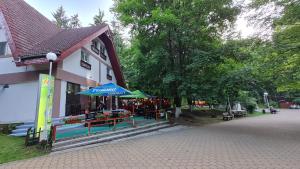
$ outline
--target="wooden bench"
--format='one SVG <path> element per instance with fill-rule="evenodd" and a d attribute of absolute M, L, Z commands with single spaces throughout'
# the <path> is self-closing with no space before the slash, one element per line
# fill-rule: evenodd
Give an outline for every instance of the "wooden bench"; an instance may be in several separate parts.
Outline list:
<path fill-rule="evenodd" d="M 234 117 L 234 115 L 230 113 L 226 112 L 224 113 L 223 114 L 223 120 L 226 121 L 232 120 Z"/>

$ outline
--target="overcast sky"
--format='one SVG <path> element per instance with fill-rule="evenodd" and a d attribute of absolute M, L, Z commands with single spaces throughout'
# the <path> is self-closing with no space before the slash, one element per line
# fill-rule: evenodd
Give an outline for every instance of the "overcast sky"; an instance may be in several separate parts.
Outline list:
<path fill-rule="evenodd" d="M 113 20 L 114 18 L 113 14 L 110 12 L 110 8 L 114 5 L 112 0 L 24 0 L 36 9 L 45 16 L 51 20 L 55 20 L 52 16 L 52 12 L 56 11 L 56 10 L 59 6 L 63 6 L 66 11 L 66 15 L 70 16 L 78 13 L 82 26 L 87 26 L 91 23 L 93 23 L 93 16 L 98 13 L 99 8 L 104 11 L 105 15 L 104 19 L 109 22 Z M 247 22 L 243 16 L 240 16 L 237 21 L 236 24 L 236 30 L 241 32 L 241 37 L 246 37 L 252 35 L 254 32 L 254 28 L 247 25 Z"/>

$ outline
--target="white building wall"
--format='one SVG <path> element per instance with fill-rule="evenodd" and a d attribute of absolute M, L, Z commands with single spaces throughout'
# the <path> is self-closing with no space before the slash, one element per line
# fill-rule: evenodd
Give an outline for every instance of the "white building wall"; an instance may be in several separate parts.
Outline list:
<path fill-rule="evenodd" d="M 107 65 L 102 63 L 101 64 L 101 72 L 100 70 L 101 75 L 101 79 L 100 84 L 104 84 L 114 82 L 112 83 L 116 83 L 116 79 L 112 69 L 110 66 L 111 70 L 112 80 L 108 80 L 107 77 Z"/>
<path fill-rule="evenodd" d="M 112 69 L 111 63 L 109 57 L 105 58 L 107 59 L 105 60 L 99 56 L 100 60 L 101 60 L 99 64 L 100 64 L 100 80 L 98 82 L 101 84 L 109 83 L 111 82 L 116 83 L 116 79 L 114 73 Z M 111 69 L 112 80 L 108 80 L 106 75 L 107 73 L 107 67 L 110 67 Z M 84 47 L 92 53 L 94 53 L 95 55 L 99 55 L 95 53 L 91 50 L 91 44 L 93 43 L 89 42 L 91 43 L 86 44 Z M 97 39 L 101 42 L 100 43 L 104 44 L 99 38 Z"/>
<path fill-rule="evenodd" d="M 80 66 L 81 54 L 81 50 L 77 50 L 65 59 L 63 61 L 63 70 L 78 75 L 87 79 L 93 80 L 98 82 L 99 80 L 99 65 L 98 61 L 94 58 L 93 57 L 89 57 L 89 62 L 91 65 L 91 70 L 89 70 L 85 68 Z"/>
<path fill-rule="evenodd" d="M 38 70 L 32 66 L 23 66 L 17 67 L 15 63 L 13 62 L 13 58 L 11 57 L 1 58 L 0 56 L 0 74 L 16 73 L 30 71 Z"/>
<path fill-rule="evenodd" d="M 77 75 L 87 79 L 93 80 L 102 84 L 112 82 L 116 83 L 117 82 L 113 71 L 111 65 L 109 58 L 108 56 L 106 60 L 102 59 L 99 55 L 100 61 L 101 62 L 92 56 L 89 57 L 89 64 L 91 64 L 91 70 L 89 70 L 80 66 L 81 56 L 81 49 L 79 49 L 63 60 L 62 68 L 63 70 Z M 67 83 L 67 82 L 62 80 L 61 83 L 60 107 L 60 112 L 59 117 L 65 116 L 66 97 Z M 108 80 L 106 75 L 107 71 L 107 66 L 111 68 L 111 70 L 112 80 Z M 92 43 L 90 42 L 83 47 L 92 53 L 96 55 L 98 55 L 91 50 L 91 45 Z"/>
<path fill-rule="evenodd" d="M 38 91 L 38 81 L 33 81 L 29 82 L 18 84 L 9 85 L 9 88 L 4 89 L 0 88 L 0 123 L 25 122 L 23 121 L 33 121 L 35 120 L 36 112 L 36 107 Z"/>
<path fill-rule="evenodd" d="M 41 70 L 41 68 L 32 66 L 21 66 L 17 67 L 13 60 L 12 56 L 11 51 L 8 44 L 6 44 L 6 51 L 5 55 L 1 56 L 0 57 L 0 74 L 16 73 L 29 71 L 40 70 Z M 4 28 L 3 24 L 4 20 L 2 13 L 0 11 L 0 42 L 7 42 L 8 38 L 8 34 Z"/>
<path fill-rule="evenodd" d="M 100 61 L 101 59 L 100 64 L 98 60 L 91 56 L 89 58 L 89 62 L 91 65 L 91 70 L 89 70 L 80 66 L 81 54 L 81 49 L 76 51 L 69 56 L 63 61 L 63 65 L 62 69 L 71 73 L 73 73 L 82 77 L 93 80 L 102 84 L 112 82 L 116 83 L 116 79 L 108 56 L 106 60 L 102 59 L 99 55 Z M 111 68 L 111 70 L 112 80 L 108 80 L 106 74 L 107 69 L 106 71 L 107 66 Z M 98 55 L 91 50 L 91 42 L 84 46 L 85 48 L 96 55 Z"/>
<path fill-rule="evenodd" d="M 6 30 L 4 28 L 4 24 L 5 20 L 3 16 L 2 12 L 0 12 L 0 42 L 6 42 L 8 38 L 8 32 L 6 32 Z M 11 51 L 8 45 L 6 45 L 6 54 L 4 55 L 11 56 Z"/>
<path fill-rule="evenodd" d="M 12 56 L 11 51 L 8 44 L 6 44 L 6 51 L 5 55 L 1 56 L 0 57 L 0 74 L 14 73 L 21 72 L 30 71 L 35 69 L 31 66 L 26 66 L 28 67 L 23 66 L 21 67 L 17 67 L 13 60 Z M 2 13 L 0 11 L 0 42 L 7 42 L 8 38 L 8 34 L 4 28 L 3 24 L 4 20 Z"/>
<path fill-rule="evenodd" d="M 105 60 L 99 56 L 99 57 L 101 60 L 101 62 L 106 64 L 110 66 L 111 66 L 111 63 L 109 57 L 105 58 L 107 59 Z M 90 51 L 90 52 L 96 54 L 94 55 L 99 55 L 93 52 L 95 51 L 92 51 L 91 48 L 92 42 L 89 43 L 84 46 L 85 48 L 86 49 Z M 98 39 L 100 42 L 100 43 L 104 44 L 103 43 L 98 37 Z"/>

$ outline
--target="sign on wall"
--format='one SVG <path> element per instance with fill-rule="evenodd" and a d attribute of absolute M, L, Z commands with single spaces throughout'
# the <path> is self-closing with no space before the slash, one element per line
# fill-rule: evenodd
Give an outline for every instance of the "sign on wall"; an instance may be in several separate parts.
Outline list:
<path fill-rule="evenodd" d="M 45 122 L 46 108 L 47 106 L 48 88 L 49 75 L 45 74 L 40 74 L 39 77 L 39 89 L 37 106 L 37 110 L 36 119 L 35 123 L 37 131 L 41 128 L 42 132 L 44 130 Z M 50 130 L 52 119 L 52 113 L 53 103 L 54 85 L 54 78 L 55 77 L 51 76 L 50 89 L 50 94 L 48 103 L 48 107 L 47 116 L 48 114 L 47 121 L 47 131 L 51 131 Z"/>

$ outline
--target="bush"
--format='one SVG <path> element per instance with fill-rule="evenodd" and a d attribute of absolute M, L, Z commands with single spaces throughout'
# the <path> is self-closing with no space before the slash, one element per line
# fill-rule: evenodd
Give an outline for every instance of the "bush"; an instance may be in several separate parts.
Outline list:
<path fill-rule="evenodd" d="M 15 129 L 17 125 L 19 125 L 19 123 L 17 124 L 1 124 L 0 127 L 0 133 L 7 134 L 11 134 L 11 131 Z"/>
<path fill-rule="evenodd" d="M 256 103 L 255 105 L 251 104 L 246 105 L 246 108 L 249 113 L 253 113 L 254 112 L 256 108 Z"/>
<path fill-rule="evenodd" d="M 255 110 L 257 106 L 257 99 L 253 97 L 249 96 L 249 92 L 245 91 L 241 91 L 240 90 L 238 99 L 240 102 L 246 109 L 249 113 L 253 113 Z"/>
<path fill-rule="evenodd" d="M 277 102 L 273 101 L 270 100 L 269 104 L 271 107 L 278 108 L 279 106 Z"/>
<path fill-rule="evenodd" d="M 293 98 L 293 103 L 298 104 L 300 104 L 300 98 L 295 98 L 294 100 Z"/>

